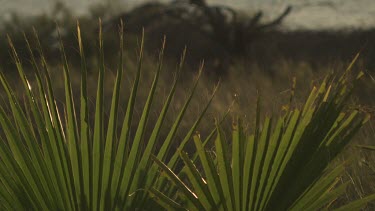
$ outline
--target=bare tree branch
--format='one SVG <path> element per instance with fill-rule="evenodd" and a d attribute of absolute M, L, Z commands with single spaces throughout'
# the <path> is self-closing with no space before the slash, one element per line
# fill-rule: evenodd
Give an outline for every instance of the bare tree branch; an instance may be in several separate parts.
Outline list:
<path fill-rule="evenodd" d="M 292 6 L 288 6 L 280 16 L 274 20 L 269 23 L 264 24 L 257 27 L 259 29 L 261 29 L 270 28 L 275 26 L 281 24 L 281 23 L 285 17 L 289 15 L 289 14 L 292 10 Z"/>

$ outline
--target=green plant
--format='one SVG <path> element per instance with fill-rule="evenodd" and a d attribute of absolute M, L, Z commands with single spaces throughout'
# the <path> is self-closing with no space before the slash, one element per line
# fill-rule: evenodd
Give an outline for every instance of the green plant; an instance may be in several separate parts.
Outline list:
<path fill-rule="evenodd" d="M 175 173 L 170 167 L 155 157 L 152 158 L 166 174 L 177 194 L 170 194 L 170 190 L 161 193 L 156 189 L 151 189 L 159 203 L 168 209 L 209 210 L 308 210 L 331 209 L 331 205 L 340 195 L 344 194 L 348 183 L 340 184 L 339 176 L 344 172 L 344 162 L 332 169 L 329 164 L 345 147 L 365 122 L 369 120 L 369 116 L 356 110 L 349 110 L 345 108 L 353 89 L 352 83 L 356 83 L 363 73 L 359 73 L 356 80 L 350 80 L 350 71 L 355 59 L 343 76 L 336 80 L 333 74 L 327 76 L 319 88 L 314 87 L 304 105 L 302 110 L 287 108 L 286 113 L 275 121 L 271 117 L 266 117 L 263 124 L 260 123 L 261 115 L 259 104 L 256 113 L 255 129 L 252 135 L 247 135 L 244 131 L 240 120 L 235 120 L 233 126 L 232 142 L 228 144 L 219 125 L 216 130 L 215 148 L 212 153 L 207 152 L 198 134 L 193 137 L 197 152 L 190 158 L 187 153 L 180 151 L 180 155 L 186 166 L 180 171 Z M 370 201 L 375 200 L 375 194 L 342 206 L 337 210 L 358 210 Z M 209 142 L 210 137 L 203 142 Z"/>
<path fill-rule="evenodd" d="M 370 150 L 375 151 L 375 146 L 368 146 L 362 145 L 358 145 L 358 147 L 368 150 Z"/>
<path fill-rule="evenodd" d="M 344 147 L 367 119 L 363 113 L 343 109 L 352 89 L 348 81 L 349 69 L 337 83 L 330 75 L 319 89 L 313 90 L 302 111 L 287 106 L 285 114 L 273 125 L 271 118 L 266 118 L 265 123 L 260 125 L 260 110 L 258 110 L 254 135 L 246 135 L 239 120 L 234 123 L 232 152 L 220 128 L 220 122 L 202 143 L 199 136 L 194 134 L 215 93 L 216 88 L 194 123 L 182 137 L 182 142 L 177 142 L 176 133 L 182 123 L 188 107 L 195 92 L 203 65 L 186 100 L 165 137 L 161 137 L 161 127 L 167 127 L 165 120 L 175 93 L 178 77 L 185 58 L 183 54 L 169 93 L 153 127 L 149 131 L 147 125 L 154 100 L 161 97 L 155 94 L 162 66 L 164 43 L 159 58 L 159 62 L 139 122 L 134 121 L 137 108 L 136 97 L 140 92 L 143 54 L 143 38 L 139 54 L 138 65 L 133 86 L 127 101 L 124 119 L 120 114 L 120 87 L 123 82 L 123 27 L 121 23 L 119 61 L 108 116 L 105 116 L 104 87 L 105 69 L 102 31 L 100 26 L 99 35 L 98 83 L 94 106 L 89 106 L 86 60 L 79 24 L 77 27 L 77 36 L 81 66 L 80 90 L 78 102 L 74 94 L 71 75 L 63 43 L 60 38 L 60 50 L 64 81 L 65 99 L 62 106 L 58 101 L 51 77 L 52 72 L 45 58 L 38 36 L 35 32 L 38 48 L 34 51 L 25 35 L 26 43 L 35 77 L 29 77 L 10 38 L 9 42 L 20 79 L 19 83 L 24 95 L 24 100 L 17 96 L 18 89 L 14 89 L 3 73 L 0 73 L 0 80 L 6 103 L 0 104 L 0 208 L 6 210 L 81 210 L 142 209 L 147 210 L 172 209 L 226 209 L 230 210 L 297 209 L 312 209 L 327 206 L 345 190 L 346 184 L 340 185 L 336 177 L 342 172 L 343 164 L 330 171 L 327 165 Z M 348 209 L 360 207 L 375 197 L 372 195 L 341 208 Z M 184 151 L 192 137 L 198 150 L 189 158 Z M 204 151 L 216 133 L 214 154 Z M 160 167 L 166 172 L 172 183 L 159 171 Z M 172 145 L 179 149 L 174 152 Z M 136 125 L 134 132 L 131 125 Z"/>
<path fill-rule="evenodd" d="M 118 69 L 114 84 L 109 116 L 103 116 L 105 103 L 103 99 L 105 70 L 102 31 L 100 25 L 99 36 L 99 71 L 95 107 L 90 110 L 87 86 L 87 72 L 84 49 L 79 25 L 77 23 L 77 34 L 79 51 L 81 59 L 81 84 L 78 107 L 73 96 L 72 81 L 63 43 L 60 38 L 60 51 L 64 78 L 65 100 L 63 107 L 58 106 L 51 79 L 51 72 L 45 58 L 36 32 L 38 57 L 34 56 L 34 52 L 26 36 L 25 37 L 35 77 L 35 87 L 30 80 L 24 69 L 10 38 L 8 38 L 25 97 L 24 102 L 17 98 L 15 92 L 3 73 L 0 74 L 0 80 L 5 92 L 8 105 L 0 104 L 0 184 L 0 206 L 2 210 L 90 210 L 133 209 L 141 206 L 148 195 L 141 191 L 153 182 L 158 175 L 155 166 L 153 171 L 149 170 L 151 166 L 150 158 L 152 154 L 157 154 L 159 159 L 165 161 L 171 152 L 171 145 L 176 144 L 182 148 L 191 137 L 212 99 L 215 91 L 182 142 L 178 143 L 175 135 L 197 86 L 200 73 L 166 138 L 159 135 L 176 89 L 177 79 L 185 57 L 184 52 L 172 86 L 149 137 L 145 135 L 147 122 L 155 95 L 162 65 L 164 45 L 160 53 L 159 62 L 149 94 L 135 132 L 131 128 L 136 105 L 136 96 L 139 88 L 143 54 L 143 36 L 139 54 L 138 67 L 130 95 L 127 99 L 126 113 L 123 119 L 119 119 L 119 102 L 123 71 L 123 24 L 120 28 L 120 45 Z M 164 138 L 160 148 L 156 148 L 157 140 Z M 88 114 L 95 109 L 93 117 Z M 36 58 L 42 58 L 40 64 Z"/>

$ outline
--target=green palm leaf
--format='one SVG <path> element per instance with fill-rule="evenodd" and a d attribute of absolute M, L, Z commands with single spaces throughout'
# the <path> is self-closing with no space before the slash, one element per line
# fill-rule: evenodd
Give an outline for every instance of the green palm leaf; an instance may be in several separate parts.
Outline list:
<path fill-rule="evenodd" d="M 208 156 L 198 135 L 194 138 L 201 167 L 196 167 L 199 163 L 190 159 L 186 153 L 181 152 L 181 157 L 184 162 L 187 176 L 185 184 L 181 184 L 182 175 L 172 173 L 172 169 L 159 161 L 155 163 L 163 170 L 183 196 L 179 197 L 179 205 L 184 204 L 187 209 L 195 210 L 201 206 L 206 209 L 221 210 L 315 210 L 324 208 L 345 192 L 347 184 L 339 184 L 336 178 L 343 173 L 344 167 L 340 165 L 332 170 L 328 170 L 329 164 L 339 154 L 368 119 L 367 115 L 359 112 L 345 109 L 345 105 L 351 93 L 353 88 L 361 74 L 353 81 L 348 80 L 350 67 L 339 80 L 334 80 L 333 75 L 328 75 L 320 87 L 313 89 L 302 110 L 294 109 L 288 110 L 286 114 L 279 118 L 274 127 L 271 118 L 266 117 L 263 124 L 259 123 L 261 118 L 259 100 L 257 110 L 254 134 L 244 136 L 240 119 L 234 123 L 231 145 L 231 150 L 219 126 L 216 130 L 217 136 L 215 140 L 215 157 Z M 346 205 L 340 209 L 358 209 L 373 199 L 373 195 Z M 197 172 L 201 168 L 203 172 Z"/>
<path fill-rule="evenodd" d="M 0 73 L 0 81 L 9 104 L 0 104 L 1 141 L 0 146 L 0 183 L 3 187 L 0 191 L 0 207 L 5 210 L 20 210 L 24 209 L 43 210 L 93 210 L 134 209 L 145 207 L 145 200 L 155 205 L 149 198 L 149 194 L 159 197 L 164 196 L 161 192 L 151 186 L 159 176 L 156 165 L 151 162 L 151 154 L 158 154 L 160 160 L 165 162 L 171 145 L 175 143 L 175 136 L 197 86 L 198 79 L 192 90 L 163 145 L 158 151 L 155 147 L 176 89 L 179 72 L 183 66 L 185 56 L 184 52 L 170 91 L 150 137 L 145 139 L 146 128 L 152 107 L 162 67 L 164 41 L 154 79 L 138 123 L 136 131 L 132 131 L 133 117 L 137 105 L 136 97 L 141 87 L 140 82 L 143 59 L 143 37 L 140 51 L 136 76 L 129 96 L 124 119 L 119 119 L 121 89 L 123 74 L 123 44 L 123 24 L 120 25 L 120 43 L 118 69 L 113 88 L 108 120 L 104 116 L 104 78 L 106 74 L 103 37 L 101 26 L 99 28 L 99 52 L 98 79 L 93 116 L 89 119 L 88 76 L 84 48 L 80 27 L 77 22 L 77 35 L 78 47 L 81 60 L 81 72 L 79 104 L 75 103 L 75 95 L 69 64 L 63 43 L 60 38 L 60 48 L 64 85 L 65 98 L 62 109 L 57 104 L 49 66 L 45 58 L 36 31 L 37 49 L 41 62 L 37 61 L 34 52 L 25 34 L 26 44 L 30 53 L 30 60 L 34 71 L 35 87 L 24 68 L 9 37 L 9 42 L 25 96 L 25 102 L 16 98 L 16 90 L 12 88 L 4 75 Z M 182 149 L 192 135 L 208 107 L 210 101 L 187 134 L 180 147 Z M 153 207 L 157 210 L 167 206 L 182 208 L 164 198 L 160 207 Z M 173 158 L 172 164 L 177 161 L 178 156 Z"/>

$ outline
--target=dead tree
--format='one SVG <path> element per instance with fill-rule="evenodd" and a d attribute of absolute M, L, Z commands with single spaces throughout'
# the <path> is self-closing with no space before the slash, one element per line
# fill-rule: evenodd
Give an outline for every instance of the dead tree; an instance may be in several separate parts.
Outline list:
<path fill-rule="evenodd" d="M 207 4 L 205 0 L 190 0 L 189 2 L 192 4 L 194 4 L 198 6 L 205 7 L 207 7 Z"/>
<path fill-rule="evenodd" d="M 168 4 L 156 3 L 151 3 L 145 4 L 137 8 L 110 21 L 110 25 L 116 25 L 120 18 L 124 20 L 127 26 L 127 30 L 131 32 L 139 32 L 144 27 L 146 34 L 146 38 L 150 40 L 149 44 L 159 44 L 164 34 L 167 35 L 167 44 L 176 50 L 170 50 L 172 55 L 177 56 L 186 44 L 190 50 L 190 57 L 196 62 L 204 58 L 207 64 L 212 61 L 214 68 L 221 69 L 225 69 L 226 64 L 220 64 L 225 62 L 232 57 L 236 57 L 246 54 L 246 49 L 257 37 L 257 35 L 280 24 L 291 11 L 292 7 L 288 7 L 277 18 L 267 23 L 260 23 L 264 12 L 260 11 L 253 16 L 246 19 L 240 19 L 238 12 L 229 7 L 221 6 L 211 6 L 207 4 L 205 0 L 197 0 L 177 1 Z"/>

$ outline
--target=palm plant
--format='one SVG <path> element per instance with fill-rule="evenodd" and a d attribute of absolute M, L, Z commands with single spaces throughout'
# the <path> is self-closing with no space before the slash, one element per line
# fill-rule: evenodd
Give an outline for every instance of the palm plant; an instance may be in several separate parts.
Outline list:
<path fill-rule="evenodd" d="M 375 151 L 375 147 L 374 146 L 370 146 L 360 145 L 358 147 L 369 150 Z"/>
<path fill-rule="evenodd" d="M 87 72 L 84 49 L 79 24 L 77 24 L 78 47 L 81 59 L 81 72 L 79 106 L 76 105 L 73 95 L 72 80 L 63 44 L 60 38 L 60 48 L 64 78 L 65 100 L 63 107 L 64 115 L 60 112 L 51 79 L 51 72 L 42 50 L 37 33 L 34 31 L 38 45 L 37 50 L 41 63 L 37 62 L 36 57 L 27 37 L 25 37 L 35 77 L 35 88 L 27 76 L 10 38 L 9 42 L 25 96 L 24 103 L 16 97 L 16 92 L 10 85 L 9 81 L 1 72 L 0 81 L 5 92 L 8 105 L 0 104 L 0 184 L 0 206 L 2 210 L 108 210 L 140 207 L 137 203 L 143 203 L 148 195 L 139 191 L 152 184 L 157 176 L 157 167 L 149 171 L 151 164 L 150 160 L 151 154 L 157 154 L 159 160 L 166 161 L 167 155 L 171 153 L 171 144 L 178 144 L 182 148 L 191 137 L 212 99 L 215 91 L 209 99 L 207 104 L 181 143 L 176 143 L 176 133 L 198 84 L 199 75 L 186 101 L 159 149 L 154 146 L 160 138 L 160 132 L 175 92 L 179 71 L 182 67 L 185 55 L 183 54 L 171 88 L 149 138 L 145 136 L 147 122 L 154 98 L 162 66 L 164 43 L 159 57 L 159 61 L 148 96 L 135 131 L 130 131 L 136 106 L 136 97 L 140 83 L 140 77 L 142 69 L 143 40 L 140 48 L 137 73 L 127 103 L 125 116 L 122 120 L 118 118 L 120 105 L 120 91 L 123 75 L 123 23 L 120 28 L 120 44 L 118 70 L 115 80 L 108 119 L 103 115 L 104 107 L 104 82 L 105 72 L 102 31 L 100 26 L 99 35 L 99 55 L 98 80 L 94 116 L 89 116 Z"/>
<path fill-rule="evenodd" d="M 120 28 L 119 60 L 108 117 L 104 117 L 104 78 L 106 74 L 102 30 L 99 26 L 99 50 L 98 81 L 94 106 L 89 108 L 88 77 L 83 44 L 79 24 L 77 24 L 77 39 L 81 62 L 80 95 L 76 105 L 70 70 L 61 38 L 60 47 L 64 84 L 65 100 L 63 106 L 59 106 L 51 77 L 52 73 L 44 55 L 37 33 L 34 31 L 38 46 L 35 53 L 30 44 L 28 38 L 24 35 L 36 79 L 29 79 L 10 37 L 8 39 L 25 99 L 20 101 L 4 74 L 0 72 L 0 81 L 4 91 L 7 104 L 0 104 L 0 209 L 5 210 L 81 210 L 144 209 L 148 210 L 169 209 L 280 210 L 288 209 L 311 210 L 323 207 L 345 191 L 346 184 L 339 185 L 336 177 L 343 171 L 343 164 L 331 170 L 326 169 L 329 163 L 347 144 L 368 118 L 364 113 L 344 109 L 352 88 L 348 80 L 349 70 L 335 83 L 332 76 L 327 77 L 319 89 L 313 89 L 303 109 L 289 109 L 274 125 L 271 118 L 266 118 L 264 124 L 260 124 L 260 109 L 258 110 L 254 135 L 246 136 L 240 120 L 236 120 L 233 129 L 232 151 L 225 140 L 218 121 L 217 126 L 203 142 L 195 132 L 217 89 L 212 94 L 181 142 L 177 142 L 176 135 L 196 89 L 203 66 L 200 67 L 199 74 L 185 102 L 164 139 L 160 134 L 176 90 L 178 77 L 185 58 L 184 52 L 169 92 L 152 130 L 147 132 L 147 124 L 153 104 L 162 66 L 165 39 L 162 46 L 152 85 L 135 131 L 131 128 L 137 104 L 136 97 L 139 92 L 143 53 L 143 35 L 139 55 L 138 65 L 133 85 L 127 101 L 124 118 L 119 118 L 120 102 L 120 88 L 123 83 L 123 23 Z M 341 208 L 346 209 L 358 208 L 375 197 L 370 196 Z M 192 137 L 197 149 L 190 158 L 183 150 Z M 204 151 L 216 133 L 215 154 Z M 172 151 L 172 145 L 178 145 L 178 151 Z M 94 115 L 90 115 L 90 108 L 95 110 Z M 161 147 L 155 147 L 160 139 Z M 160 168 L 167 174 L 160 174 Z M 36 58 L 42 58 L 39 63 Z"/>
<path fill-rule="evenodd" d="M 214 149 L 211 153 L 204 148 L 211 136 L 202 142 L 198 133 L 193 137 L 197 152 L 191 156 L 181 150 L 180 155 L 184 163 L 184 169 L 176 172 L 157 158 L 153 158 L 169 180 L 176 192 L 172 195 L 170 190 L 162 192 L 152 187 L 152 191 L 161 205 L 168 209 L 209 210 L 313 210 L 328 209 L 333 202 L 345 192 L 348 183 L 340 184 L 338 177 L 343 173 L 345 163 L 340 164 L 333 168 L 329 164 L 345 147 L 365 122 L 369 119 L 368 115 L 355 110 L 344 109 L 346 104 L 353 89 L 352 83 L 356 83 L 363 73 L 359 73 L 355 81 L 349 79 L 350 71 L 355 59 L 343 76 L 336 80 L 333 74 L 327 76 L 319 88 L 313 88 L 302 110 L 288 107 L 286 113 L 275 121 L 273 117 L 265 117 L 264 123 L 260 124 L 260 108 L 256 113 L 255 129 L 251 135 L 246 135 L 240 120 L 236 119 L 233 124 L 232 140 L 229 145 L 219 125 L 217 126 L 214 142 Z M 343 206 L 337 210 L 359 210 L 368 202 L 375 199 L 375 194 Z"/>

